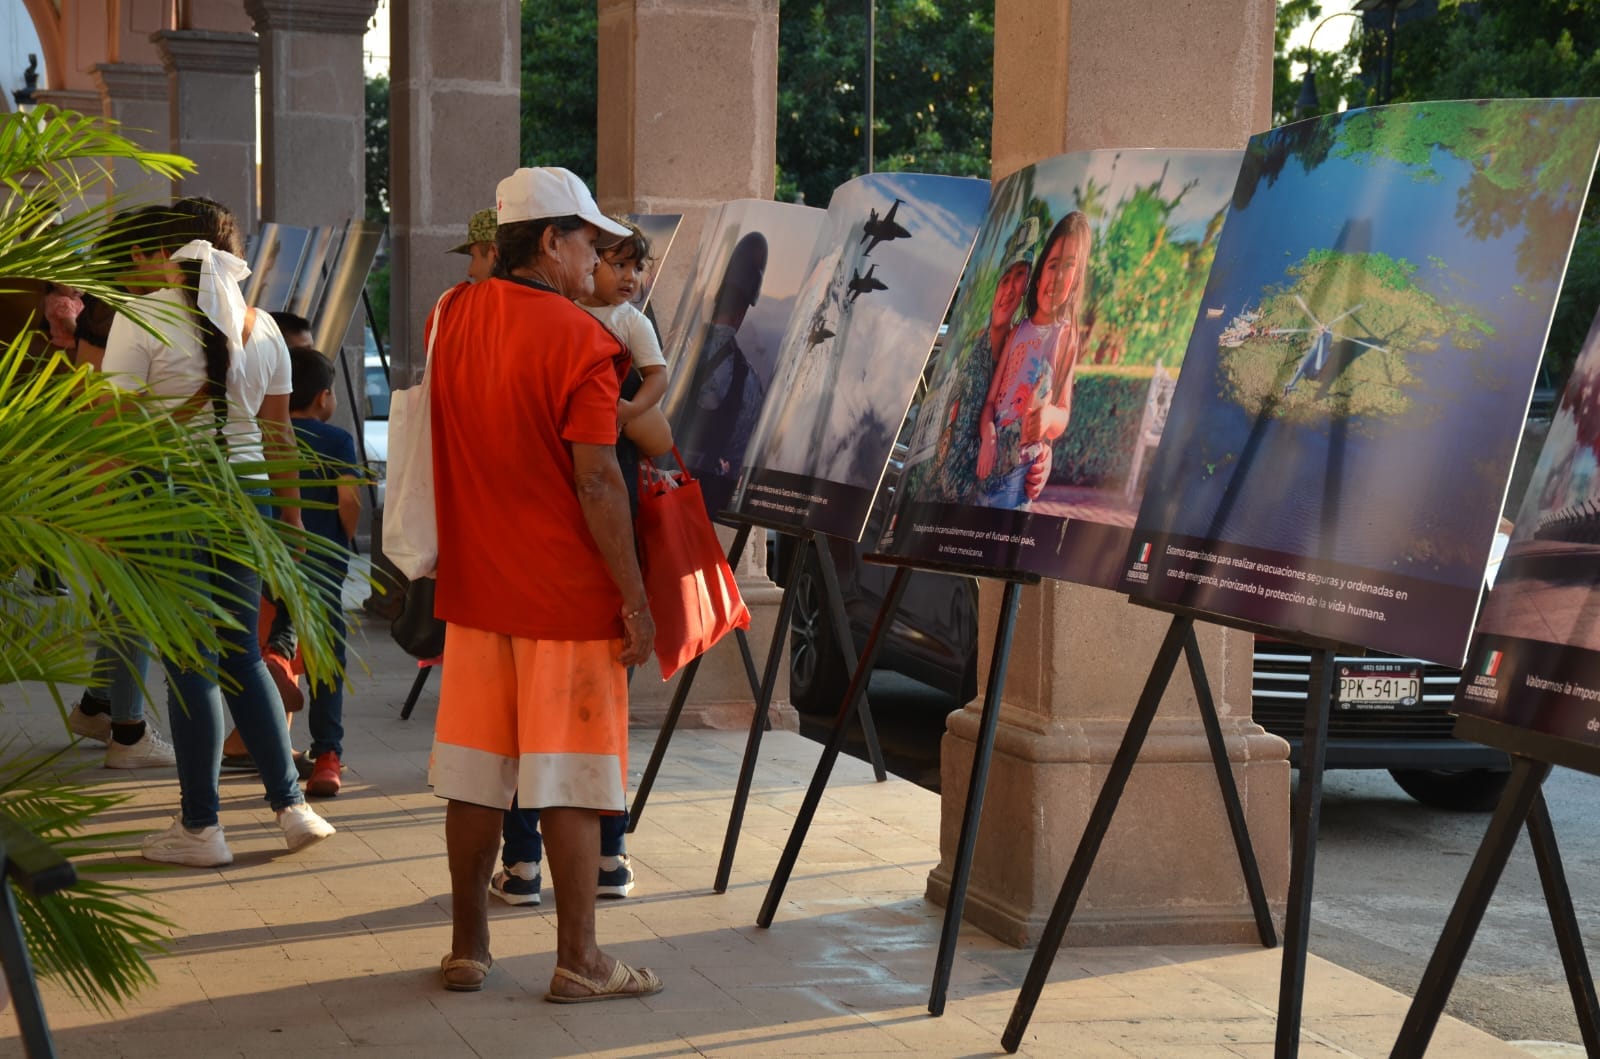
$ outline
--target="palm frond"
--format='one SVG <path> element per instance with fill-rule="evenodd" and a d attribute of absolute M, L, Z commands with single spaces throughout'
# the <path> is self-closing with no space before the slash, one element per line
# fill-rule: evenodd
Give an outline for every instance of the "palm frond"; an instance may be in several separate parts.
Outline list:
<path fill-rule="evenodd" d="M 143 905 L 143 895 L 130 886 L 83 877 L 68 891 L 36 898 L 14 889 L 19 919 L 39 974 L 59 981 L 70 993 L 103 1013 L 110 1014 L 113 1004 L 124 1005 L 141 987 L 155 980 L 145 954 L 165 948 L 173 923 Z M 35 834 L 68 860 L 114 852 L 132 837 L 126 833 L 94 835 L 87 830 L 95 817 L 127 801 L 125 795 L 103 792 L 53 780 L 50 769 L 58 755 L 17 755 L 10 741 L 0 748 L 0 817 Z"/>
<path fill-rule="evenodd" d="M 68 285 L 100 298 L 120 310 L 130 309 L 134 298 L 116 284 L 121 265 L 115 259 L 115 248 L 95 245 L 111 214 L 130 202 L 129 196 L 105 193 L 112 185 L 111 160 L 132 160 L 153 180 L 170 180 L 194 171 L 193 163 L 178 155 L 148 151 L 120 134 L 115 121 L 43 104 L 30 113 L 0 115 L 0 294 L 15 289 L 14 279 L 43 280 Z"/>

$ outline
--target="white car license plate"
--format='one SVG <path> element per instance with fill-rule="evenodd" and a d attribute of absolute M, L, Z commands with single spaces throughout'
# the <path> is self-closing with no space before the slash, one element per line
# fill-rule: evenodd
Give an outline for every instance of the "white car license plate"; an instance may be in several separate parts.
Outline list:
<path fill-rule="evenodd" d="M 1346 664 L 1339 667 L 1337 696 L 1340 707 L 1346 709 L 1388 709 L 1417 706 L 1421 701 L 1421 671 L 1416 666 L 1378 662 L 1363 664 Z"/>

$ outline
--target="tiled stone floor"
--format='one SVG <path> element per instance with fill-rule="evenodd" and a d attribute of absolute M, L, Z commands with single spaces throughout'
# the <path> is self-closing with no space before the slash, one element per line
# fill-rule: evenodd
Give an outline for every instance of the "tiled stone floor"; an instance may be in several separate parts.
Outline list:
<path fill-rule="evenodd" d="M 639 882 L 632 898 L 600 907 L 601 940 L 615 955 L 660 971 L 666 991 L 647 999 L 563 1008 L 541 1001 L 553 964 L 555 894 L 538 909 L 496 908 L 492 919 L 496 965 L 481 994 L 446 993 L 437 984 L 437 963 L 450 942 L 442 805 L 424 785 L 436 683 L 409 723 L 396 716 L 415 669 L 376 632 L 357 644 L 366 666 L 348 700 L 345 792 L 320 808 L 341 830 L 333 839 L 292 856 L 285 851 L 252 775 L 224 778 L 224 822 L 237 862 L 224 871 L 176 869 L 128 873 L 175 923 L 171 950 L 153 960 L 160 981 L 126 1011 L 105 1019 L 49 985 L 45 1001 L 61 1055 L 193 1057 L 369 1054 L 383 1057 L 955 1055 L 994 1054 L 1029 958 L 970 928 L 962 935 L 947 1013 L 935 1020 L 924 1009 L 942 912 L 920 896 L 936 855 L 939 797 L 900 780 L 875 785 L 866 766 L 843 759 L 773 929 L 754 927 L 755 914 L 820 748 L 793 734 L 773 731 L 766 739 L 729 893 L 710 889 L 743 743 L 742 733 L 680 732 L 637 833 L 628 839 Z M 1280 953 L 1248 947 L 1064 949 L 1022 1048 L 1033 1056 L 1255 1057 L 1271 1055 Z M 1301 1056 L 1386 1056 L 1406 1010 L 1406 997 L 1313 957 L 1309 967 Z M 178 804 L 173 771 L 109 772 L 82 746 L 63 757 L 83 777 L 132 796 L 102 822 L 107 830 L 163 827 Z M 41 748 L 65 743 L 61 721 L 43 694 L 22 701 L 13 687 L 2 692 L 8 724 Z M 1435 1056 L 1526 1057 L 1524 1053 L 1446 1018 L 1434 1039 Z M 0 1016 L 0 1056 L 21 1054 L 13 1020 Z M 634 733 L 634 774 L 647 758 L 653 732 Z"/>

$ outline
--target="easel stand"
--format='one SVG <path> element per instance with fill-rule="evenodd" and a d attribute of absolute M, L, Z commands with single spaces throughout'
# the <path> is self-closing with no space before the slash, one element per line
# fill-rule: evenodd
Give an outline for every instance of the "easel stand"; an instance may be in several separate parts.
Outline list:
<path fill-rule="evenodd" d="M 1598 774 L 1596 753 L 1550 737 L 1466 715 L 1457 720 L 1456 735 L 1509 750 L 1513 754 L 1511 776 L 1428 965 L 1391 1054 L 1391 1059 L 1420 1058 L 1425 1052 L 1521 829 L 1526 825 L 1587 1055 L 1600 1055 L 1600 1008 L 1542 788 L 1554 761 Z"/>
<path fill-rule="evenodd" d="M 1277 943 L 1272 919 L 1194 632 L 1195 621 L 1218 619 L 1186 608 L 1159 607 L 1174 616 L 1090 817 L 1039 943 L 1001 1042 L 1008 1053 L 1017 1051 L 1161 699 L 1172 678 L 1180 652 L 1186 655 L 1223 801 L 1262 943 L 1269 948 Z M 1304 988 L 1315 855 L 1336 644 L 1313 643 L 1307 707 L 1294 828 L 1275 1054 L 1282 1058 L 1297 1054 Z M 1272 631 L 1245 625 L 1249 632 Z"/>
<path fill-rule="evenodd" d="M 0 821 L 0 866 L 4 869 L 0 882 L 0 959 L 15 1011 L 25 1055 L 32 1059 L 53 1059 L 57 1054 L 45 1016 L 10 883 L 36 896 L 54 893 L 74 885 L 78 879 L 75 868 L 32 834 L 6 821 Z"/>
<path fill-rule="evenodd" d="M 636 828 L 663 760 L 665 752 L 692 687 L 699 667 L 704 656 L 700 655 L 689 661 L 682 669 L 678 684 L 637 790 L 629 814 L 628 833 L 632 833 Z M 734 632 L 753 696 L 759 699 L 761 684 L 745 630 L 735 628 Z M 744 524 L 738 528 L 727 554 L 730 569 L 736 569 L 745 549 L 752 527 Z"/>
<path fill-rule="evenodd" d="M 942 1014 L 962 916 L 981 815 L 1023 580 L 1008 580 L 1005 587 L 963 817 L 929 1001 L 930 1013 Z M 896 614 L 912 570 L 903 565 L 898 568 L 876 618 L 863 657 L 853 672 L 851 682 L 756 921 L 763 928 L 770 927 L 852 720 L 862 701 L 863 693 L 884 638 Z"/>
<path fill-rule="evenodd" d="M 854 663 L 855 653 L 836 573 L 826 547 L 818 534 L 807 530 L 799 536 L 795 559 L 784 573 L 776 621 L 763 673 L 757 680 L 747 644 L 743 649 L 755 699 L 746 745 L 713 888 L 718 893 L 726 892 L 763 734 L 770 725 L 770 707 L 795 602 L 794 585 L 807 547 L 817 547 L 824 587 L 833 614 L 841 651 L 849 665 Z M 698 657 L 685 667 L 634 800 L 630 815 L 629 832 L 636 828 L 698 670 Z M 869 753 L 880 782 L 887 777 L 871 713 L 863 706 L 861 718 Z M 758 523 L 741 521 L 729 555 L 729 566 L 735 566 L 754 528 L 764 528 Z"/>

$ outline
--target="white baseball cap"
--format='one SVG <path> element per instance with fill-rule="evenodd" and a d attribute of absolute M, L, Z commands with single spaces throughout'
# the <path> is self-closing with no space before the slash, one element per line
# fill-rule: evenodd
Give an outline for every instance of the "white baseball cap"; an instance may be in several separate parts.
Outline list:
<path fill-rule="evenodd" d="M 631 234 L 631 230 L 602 214 L 584 182 L 569 170 L 559 167 L 520 168 L 497 184 L 497 223 L 502 224 L 569 216 L 576 216 L 592 224 L 611 239 L 602 239 L 601 244 L 612 243 Z"/>

